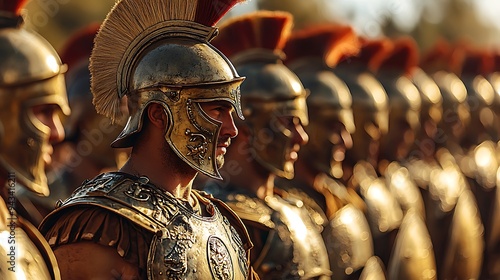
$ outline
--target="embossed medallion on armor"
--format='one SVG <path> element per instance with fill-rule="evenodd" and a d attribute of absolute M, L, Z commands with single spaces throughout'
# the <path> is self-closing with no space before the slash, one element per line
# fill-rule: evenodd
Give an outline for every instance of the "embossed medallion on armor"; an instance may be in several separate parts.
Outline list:
<path fill-rule="evenodd" d="M 214 279 L 226 280 L 233 279 L 233 270 L 231 258 L 227 248 L 222 240 L 214 236 L 210 236 L 208 240 L 208 244 L 207 248 L 210 268 Z"/>

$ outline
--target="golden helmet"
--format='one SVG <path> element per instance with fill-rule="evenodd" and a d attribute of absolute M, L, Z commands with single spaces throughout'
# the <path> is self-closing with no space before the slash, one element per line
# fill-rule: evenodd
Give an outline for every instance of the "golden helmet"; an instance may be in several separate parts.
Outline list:
<path fill-rule="evenodd" d="M 284 49 L 287 58 L 286 63 L 300 78 L 304 86 L 310 93 L 307 99 L 307 103 L 310 123 L 305 129 L 311 140 L 300 150 L 299 157 L 305 159 L 317 170 L 338 178 L 342 177 L 341 163 L 346 149 L 352 146 L 352 140 L 350 134 L 354 133 L 355 129 L 352 108 L 352 97 L 347 85 L 330 70 L 335 66 L 340 59 L 356 54 L 360 47 L 358 38 L 351 27 L 334 25 L 318 25 L 294 32 L 289 39 Z"/>
<path fill-rule="evenodd" d="M 378 152 L 381 136 L 387 132 L 388 126 L 388 121 L 389 107 L 387 94 L 381 83 L 375 77 L 372 71 L 378 63 L 384 59 L 392 48 L 392 44 L 386 40 L 369 40 L 360 38 L 361 45 L 360 52 L 355 56 L 340 62 L 332 71 L 346 83 L 350 91 L 352 98 L 352 108 L 354 116 L 354 122 L 356 129 L 353 135 L 353 147 L 347 151 L 349 161 L 355 162 L 359 160 L 366 160 L 373 157 L 378 157 Z"/>
<path fill-rule="evenodd" d="M 416 135 L 420 128 L 419 113 L 420 115 L 421 101 L 420 94 L 417 88 L 410 79 L 412 72 L 418 63 L 418 51 L 416 43 L 411 37 L 402 37 L 393 41 L 394 46 L 392 50 L 389 54 L 378 66 L 376 70 L 376 77 L 384 87 L 389 97 L 389 124 L 388 133 L 383 136 L 381 142 L 381 150 L 382 156 L 390 160 L 398 160 L 406 158 L 410 148 L 415 140 Z"/>
<path fill-rule="evenodd" d="M 222 0 L 158 0 L 146 1 L 124 0 L 116 3 L 104 21 L 95 39 L 95 44 L 90 58 L 91 86 L 96 110 L 116 121 L 121 117 L 120 105 L 123 97 L 127 97 L 129 117 L 124 129 L 112 144 L 113 147 L 123 148 L 132 146 L 143 125 L 143 112 L 150 103 L 157 103 L 163 106 L 169 118 L 169 123 L 165 135 L 165 139 L 174 152 L 185 162 L 194 169 L 210 177 L 221 179 L 216 160 L 216 148 L 221 124 L 207 116 L 200 107 L 200 102 L 219 101 L 227 101 L 231 103 L 240 118 L 243 118 L 240 103 L 240 85 L 245 78 L 240 77 L 227 57 L 209 43 L 219 32 L 214 26 L 226 12 L 241 0 L 226 1 Z"/>
<path fill-rule="evenodd" d="M 248 79 L 241 87 L 241 95 L 245 118 L 245 124 L 251 129 L 251 153 L 257 162 L 278 176 L 286 178 L 293 178 L 294 174 L 293 162 L 287 161 L 286 156 L 293 136 L 288 128 L 279 123 L 278 117 L 287 116 L 297 117 L 303 125 L 308 125 L 308 118 L 306 100 L 307 93 L 297 75 L 284 65 L 282 60 L 283 56 L 282 49 L 292 29 L 292 16 L 285 12 L 258 11 L 247 15 L 231 19 L 221 26 L 221 34 L 212 42 L 230 58 L 238 71 Z"/>
<path fill-rule="evenodd" d="M 59 106 L 62 112 L 67 115 L 70 111 L 67 102 L 64 74 L 66 67 L 62 64 L 58 54 L 50 44 L 38 34 L 23 27 L 23 19 L 20 12 L 24 1 L 5 1 L 0 3 L 0 94 L 1 98 L 0 107 L 0 163 L 8 172 L 14 172 L 20 183 L 36 194 L 45 195 L 49 194 L 45 172 L 45 163 L 42 155 L 50 148 L 50 129 L 45 125 L 34 115 L 32 107 L 45 104 L 54 104 Z"/>
<path fill-rule="evenodd" d="M 443 114 L 439 127 L 444 134 L 436 137 L 437 145 L 443 145 L 447 139 L 452 139 L 457 142 L 462 138 L 466 128 L 470 120 L 470 116 L 469 107 L 467 103 L 467 90 L 463 82 L 455 73 L 459 73 L 465 56 L 464 52 L 459 49 L 454 49 L 445 41 L 439 40 L 433 48 L 426 53 L 422 59 L 421 64 L 422 69 L 437 83 L 442 95 Z"/>
<path fill-rule="evenodd" d="M 487 79 L 488 74 L 491 73 L 494 66 L 494 60 L 491 54 L 484 50 L 476 49 L 466 46 L 457 46 L 464 48 L 465 56 L 463 64 L 461 69 L 460 76 L 467 90 L 467 102 L 469 106 L 470 116 L 470 121 L 465 136 L 468 140 L 469 144 L 474 145 L 490 138 L 490 136 L 498 133 L 498 121 L 494 111 L 495 91 L 491 83 Z"/>

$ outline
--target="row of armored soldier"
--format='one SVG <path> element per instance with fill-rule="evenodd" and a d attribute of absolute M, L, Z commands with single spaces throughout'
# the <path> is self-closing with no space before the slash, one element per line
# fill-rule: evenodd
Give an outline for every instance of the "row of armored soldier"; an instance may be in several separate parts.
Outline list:
<path fill-rule="evenodd" d="M 497 276 L 498 227 L 494 219 L 499 206 L 496 191 L 497 160 L 494 156 L 496 142 L 495 91 L 479 71 L 464 72 L 459 79 L 447 59 L 457 55 L 448 50 L 432 59 L 438 65 L 420 64 L 427 74 L 417 68 L 417 50 L 411 39 L 370 41 L 358 38 L 349 27 L 329 26 L 314 27 L 291 34 L 291 15 L 279 12 L 260 12 L 231 20 L 221 27 L 220 33 L 212 43 L 227 56 L 246 80 L 241 87 L 242 108 L 245 121 L 236 121 L 239 135 L 228 148 L 232 133 L 220 133 L 219 144 L 227 152 L 224 168 L 220 169 L 223 181 L 199 178 L 197 188 L 202 188 L 225 201 L 244 223 L 253 243 L 250 264 L 263 279 L 357 278 L 420 279 L 489 279 Z M 68 142 L 55 148 L 64 159 L 53 165 L 52 197 L 65 199 L 79 182 L 114 166 L 114 157 L 98 147 L 113 140 L 119 131 L 90 112 L 88 59 L 97 25 L 72 40 L 61 57 L 71 67 L 67 73 L 71 112 Z M 39 200 L 21 191 L 17 202 L 36 225 L 46 214 L 43 203 L 51 210 L 54 200 Z M 77 48 L 84 46 L 83 42 L 90 42 L 82 57 L 77 57 Z M 204 150 L 191 145 L 190 153 L 197 155 Z M 466 57 L 470 63 L 477 61 L 477 57 Z M 61 238 L 50 231 L 46 238 L 54 237 Z M 193 122 L 199 124 L 206 125 L 202 118 Z M 45 278 L 34 272 L 34 279 Z M 217 165 L 223 165 L 219 155 Z M 35 212 L 32 203 L 39 204 Z"/>
<path fill-rule="evenodd" d="M 493 73 L 492 58 L 482 51 L 440 43 L 419 62 L 417 45 L 411 38 L 369 40 L 360 38 L 347 26 L 318 26 L 291 33 L 286 14 L 259 12 L 231 20 L 221 27 L 221 34 L 212 42 L 231 59 L 239 73 L 254 81 L 242 85 L 242 106 L 246 113 L 245 125 L 238 125 L 241 134 L 248 135 L 247 143 L 238 136 L 227 155 L 224 182 L 208 183 L 208 191 L 228 202 L 245 222 L 254 242 L 262 245 L 254 251 L 254 268 L 263 276 L 274 278 L 301 277 L 309 272 L 308 278 L 328 275 L 325 268 L 317 258 L 322 254 L 314 234 L 305 235 L 296 229 L 300 214 L 293 215 L 286 209 L 290 204 L 305 208 L 323 236 L 333 279 L 380 277 L 385 274 L 389 279 L 495 279 L 498 275 L 498 209 L 499 203 L 496 187 L 498 164 L 495 154 L 498 138 L 498 117 L 495 111 L 500 98 L 485 75 Z M 279 242 L 261 236 L 284 235 L 278 223 L 284 223 L 290 237 Z M 304 92 L 299 83 L 308 91 L 307 108 L 302 108 L 300 99 Z M 267 251 L 266 247 L 280 248 L 280 252 L 290 252 L 289 258 Z M 281 126 L 285 116 L 295 116 L 294 126 Z M 273 220 L 271 213 L 277 213 L 279 221 Z M 302 218 L 306 226 L 310 219 Z"/>
<path fill-rule="evenodd" d="M 418 66 L 418 50 L 411 38 L 370 40 L 359 38 L 349 27 L 327 25 L 308 28 L 289 35 L 291 18 L 288 14 L 261 12 L 232 20 L 224 26 L 214 44 L 232 60 L 240 74 L 251 80 L 264 81 L 267 75 L 272 80 L 251 85 L 243 85 L 243 104 L 250 133 L 240 127 L 240 135 L 254 135 L 245 144 L 235 141 L 227 157 L 228 167 L 221 169 L 222 182 L 204 182 L 204 189 L 217 197 L 223 197 L 247 224 L 248 229 L 255 229 L 254 223 L 260 226 L 250 237 L 263 248 L 254 249 L 254 264 L 261 276 L 283 278 L 292 275 L 307 275 L 305 271 L 316 271 L 320 275 L 329 269 L 314 269 L 321 261 L 308 259 L 307 255 L 322 255 L 317 252 L 301 252 L 299 248 L 317 249 L 315 237 L 303 238 L 293 237 L 295 224 L 287 224 L 286 219 L 295 220 L 299 218 L 275 218 L 272 213 L 281 213 L 280 207 L 265 201 L 275 196 L 304 205 L 316 226 L 323 232 L 334 278 L 357 278 L 372 255 L 379 257 L 377 274 L 388 268 L 387 276 L 391 279 L 410 278 L 478 278 L 481 272 L 484 279 L 495 276 L 494 213 L 497 164 L 492 152 L 484 154 L 485 149 L 493 149 L 492 142 L 481 143 L 480 139 L 495 139 L 494 99 L 496 94 L 486 81 L 477 82 L 481 77 L 482 54 L 439 44 Z M 470 127 L 485 129 L 468 134 L 469 148 L 481 154 L 483 170 L 475 169 L 474 154 L 458 158 L 444 148 L 461 144 L 456 141 L 464 131 L 467 121 L 480 122 Z M 305 129 L 309 137 L 297 133 L 282 137 L 287 129 L 267 121 L 276 117 L 295 116 L 302 126 L 312 119 Z M 479 206 L 465 194 L 457 215 L 458 198 L 471 186 L 475 196 L 487 189 L 489 201 L 480 204 L 481 216 L 473 212 Z M 307 98 L 308 117 L 299 106 L 302 88 L 293 88 L 293 84 L 303 84 L 310 94 Z M 290 235 L 286 241 L 266 239 L 270 232 L 278 232 L 289 227 L 282 234 Z M 460 79 L 451 59 L 459 53 L 464 74 Z M 269 28 L 277 23 L 275 37 L 254 27 Z M 253 171 L 259 164 L 267 170 L 263 179 Z M 451 228 L 468 227 L 467 234 L 456 235 Z M 291 102 L 264 106 L 282 98 Z M 478 88 L 474 88 L 473 81 L 465 83 L 467 75 L 472 75 Z M 293 154 L 298 151 L 297 145 L 303 145 L 296 163 Z M 462 171 L 466 159 L 469 169 L 465 178 Z M 275 175 L 286 179 L 274 181 L 265 177 Z M 276 255 L 270 254 L 265 248 L 276 248 Z M 293 252 L 302 256 L 291 262 Z M 309 240 L 306 246 L 292 244 Z M 480 188 L 476 180 L 488 185 Z M 483 113 L 483 123 L 479 118 L 481 109 Z M 249 58 L 240 54 L 248 51 Z M 280 242 L 289 243 L 285 249 Z M 273 71 L 275 78 L 266 71 Z M 487 239 L 491 246 L 484 246 Z M 282 257 L 287 251 L 291 256 Z"/>

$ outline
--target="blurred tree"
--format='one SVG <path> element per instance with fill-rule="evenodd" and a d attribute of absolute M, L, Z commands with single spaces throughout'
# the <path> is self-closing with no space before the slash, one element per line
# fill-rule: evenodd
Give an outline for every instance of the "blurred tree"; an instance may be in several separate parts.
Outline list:
<path fill-rule="evenodd" d="M 87 25 L 92 22 L 102 22 L 108 12 L 114 4 L 116 0 L 32 0 L 27 4 L 25 13 L 27 14 L 26 20 L 27 27 L 36 31 L 46 38 L 58 51 L 63 44 L 71 34 L 82 27 Z"/>
<path fill-rule="evenodd" d="M 327 22 L 332 21 L 331 15 L 328 12 L 324 7 L 324 0 L 306 0 L 308 1 L 300 0 L 257 0 L 257 5 L 259 9 L 268 10 L 278 10 L 290 12 L 294 17 L 294 27 L 297 29 L 303 28 L 305 26 L 310 24 Z"/>
<path fill-rule="evenodd" d="M 426 12 L 422 13 L 422 18 L 410 34 L 416 39 L 422 49 L 425 50 L 433 46 L 437 39 L 443 38 L 451 42 L 462 41 L 464 40 L 476 46 L 483 47 L 491 47 L 500 43 L 499 36 L 499 29 L 495 26 L 487 22 L 483 19 L 478 11 L 478 7 L 473 1 L 467 0 L 439 0 L 443 12 L 441 21 L 435 22 L 426 17 Z M 385 34 L 389 36 L 397 35 L 396 29 L 393 25 L 389 24 L 384 27 Z"/>

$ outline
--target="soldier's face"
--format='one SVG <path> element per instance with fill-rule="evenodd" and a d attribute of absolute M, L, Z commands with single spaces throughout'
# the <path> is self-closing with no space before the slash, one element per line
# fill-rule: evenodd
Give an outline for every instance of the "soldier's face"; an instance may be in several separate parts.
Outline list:
<path fill-rule="evenodd" d="M 51 156 L 53 151 L 52 145 L 60 142 L 65 138 L 64 129 L 59 115 L 60 107 L 55 104 L 42 104 L 31 107 L 32 113 L 41 124 L 49 131 L 48 135 L 49 139 L 48 138 L 49 145 L 42 149 L 42 156 L 46 165 L 50 164 L 52 160 Z"/>
<path fill-rule="evenodd" d="M 285 161 L 289 164 L 293 164 L 298 158 L 298 154 L 300 147 L 306 144 L 309 140 L 308 135 L 305 131 L 304 127 L 298 117 L 290 116 L 282 116 L 277 118 L 277 120 L 284 129 L 289 132 L 289 137 L 291 140 L 290 142 L 289 140 L 290 146 L 286 148 L 285 157 Z"/>
<path fill-rule="evenodd" d="M 211 102 L 201 103 L 201 107 L 206 114 L 215 121 L 220 122 L 221 126 L 220 132 L 218 138 L 216 152 L 216 163 L 219 169 L 221 168 L 224 162 L 224 156 L 226 153 L 231 141 L 231 139 L 237 136 L 238 132 L 237 128 L 234 122 L 233 116 L 234 108 L 229 102 L 225 101 L 215 101 Z"/>

